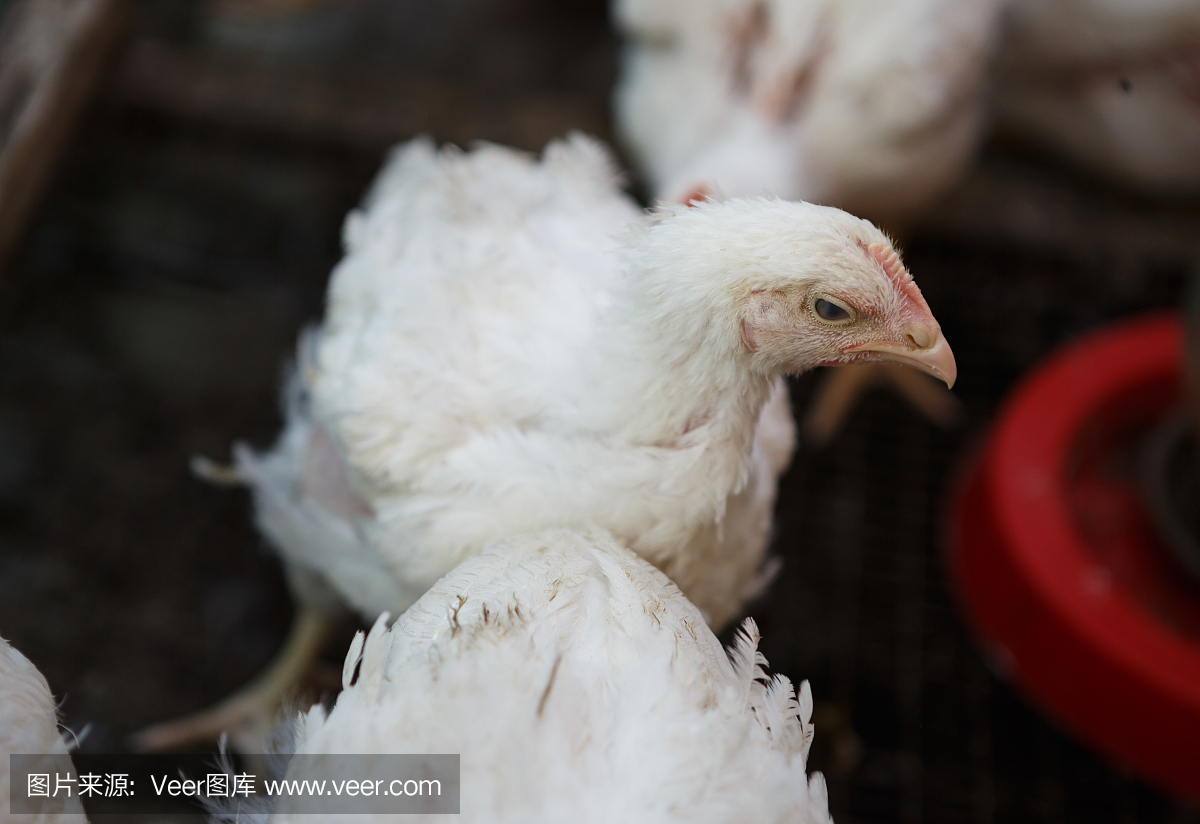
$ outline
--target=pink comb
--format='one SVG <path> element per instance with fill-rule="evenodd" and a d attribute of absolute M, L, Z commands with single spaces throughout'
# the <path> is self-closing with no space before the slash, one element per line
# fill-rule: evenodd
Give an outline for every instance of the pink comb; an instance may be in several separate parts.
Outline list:
<path fill-rule="evenodd" d="M 713 191 L 706 183 L 699 183 L 694 186 L 685 194 L 678 199 L 678 202 L 691 207 L 704 202 L 715 195 Z"/>
<path fill-rule="evenodd" d="M 892 246 L 879 243 L 874 243 L 868 246 L 860 243 L 860 247 L 872 260 L 878 264 L 885 274 L 901 294 L 928 312 L 928 306 L 924 300 L 919 288 L 901 262 L 898 254 Z"/>

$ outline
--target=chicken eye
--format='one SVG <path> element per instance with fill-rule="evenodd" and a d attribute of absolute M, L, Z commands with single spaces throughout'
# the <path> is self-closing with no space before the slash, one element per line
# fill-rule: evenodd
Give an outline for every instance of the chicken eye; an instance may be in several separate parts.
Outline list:
<path fill-rule="evenodd" d="M 813 307 L 818 316 L 822 319 L 827 321 L 836 322 L 845 321 L 850 319 L 850 314 L 846 309 L 839 305 L 823 298 L 817 298 L 814 302 Z"/>

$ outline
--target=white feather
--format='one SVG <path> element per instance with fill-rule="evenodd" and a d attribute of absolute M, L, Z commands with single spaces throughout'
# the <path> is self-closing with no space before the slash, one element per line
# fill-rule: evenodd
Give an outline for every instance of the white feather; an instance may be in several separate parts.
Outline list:
<path fill-rule="evenodd" d="M 1200 10 L 1197 0 L 1014 0 L 1008 4 L 1006 37 L 1001 55 L 996 104 L 997 120 L 1002 128 L 1040 141 L 1103 174 L 1160 194 L 1196 193 L 1200 188 Z"/>
<path fill-rule="evenodd" d="M 621 75 L 615 96 L 616 127 L 659 197 L 676 200 L 703 184 L 726 196 L 765 194 L 834 205 L 878 219 L 895 219 L 927 204 L 956 180 L 971 158 L 983 126 L 986 106 L 985 83 L 998 29 L 999 0 L 704 0 L 690 4 L 673 0 L 615 0 L 614 14 L 626 36 Z"/>
<path fill-rule="evenodd" d="M 744 199 L 644 214 L 618 187 L 611 161 L 599 143 L 576 136 L 548 145 L 542 160 L 486 144 L 469 154 L 416 140 L 396 150 L 360 210 L 346 221 L 347 255 L 331 276 L 324 325 L 301 341 L 298 388 L 290 394 L 285 430 L 271 453 L 236 450 L 239 471 L 254 489 L 259 525 L 288 562 L 294 589 L 311 604 L 338 594 L 370 620 L 384 610 L 403 611 L 443 574 L 494 539 L 550 527 L 601 526 L 670 575 L 716 627 L 731 620 L 760 583 L 778 477 L 794 449 L 794 429 L 781 374 L 842 357 L 851 333 L 823 328 L 804 302 L 769 309 L 787 322 L 783 343 L 747 349 L 744 306 L 757 295 L 805 295 L 814 289 L 843 290 L 886 326 L 906 304 L 905 287 L 864 250 L 891 246 L 871 224 L 835 209 L 766 199 Z M 903 334 L 871 326 L 874 335 Z"/>
<path fill-rule="evenodd" d="M 783 675 L 766 680 L 754 625 L 748 622 L 728 658 L 698 611 L 663 574 L 601 532 L 554 531 L 497 542 L 447 575 L 390 627 L 377 621 L 359 658 L 359 644 L 352 648 L 345 668 L 361 667 L 357 682 L 342 692 L 331 712 L 315 706 L 305 717 L 296 753 L 460 753 L 462 821 L 532 824 L 539 822 L 792 822 L 829 822 L 823 780 L 805 775 L 805 759 L 812 732 L 807 681 L 798 698 Z"/>
<path fill-rule="evenodd" d="M 4 640 L 0 638 L 0 814 L 0 819 L 6 820 L 10 802 L 10 754 L 68 756 L 68 748 L 58 725 L 57 707 L 46 680 L 32 663 Z M 74 822 L 86 822 L 77 796 L 63 802 L 63 813 L 24 814 L 12 818 L 32 824 L 70 824 Z"/>

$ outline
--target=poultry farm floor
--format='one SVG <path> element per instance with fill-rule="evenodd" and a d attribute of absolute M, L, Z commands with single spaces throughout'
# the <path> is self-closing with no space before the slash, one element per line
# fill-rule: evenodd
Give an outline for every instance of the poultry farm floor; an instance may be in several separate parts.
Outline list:
<path fill-rule="evenodd" d="M 88 729 L 83 751 L 122 752 L 129 732 L 208 704 L 240 685 L 270 658 L 285 632 L 291 610 L 280 570 L 251 525 L 247 494 L 207 486 L 188 475 L 193 453 L 223 459 L 236 438 L 265 447 L 279 427 L 275 387 L 299 327 L 319 317 L 324 281 L 338 254 L 339 225 L 377 169 L 382 147 L 256 131 L 146 104 L 127 90 L 106 94 L 84 122 L 19 256 L 0 280 L 0 632 L 44 670 L 72 730 Z M 886 392 L 869 393 L 835 441 L 820 451 L 803 445 L 781 489 L 775 547 L 786 563 L 771 591 L 752 607 L 772 669 L 811 682 L 818 706 L 812 767 L 827 773 L 835 821 L 850 822 L 1200 822 L 1200 812 L 1126 776 L 1055 729 L 986 669 L 963 626 L 943 572 L 938 530 L 947 486 L 1015 378 L 1055 346 L 1109 319 L 1176 303 L 1200 222 L 1195 205 L 1151 206 L 999 145 L 988 151 L 979 170 L 905 242 L 906 258 L 958 356 L 965 423 L 953 432 L 935 430 Z M 330 675 L 315 685 L 329 696 L 355 624 L 348 623 L 327 651 Z M 551 117 L 531 126 L 530 146 L 560 124 Z M 792 383 L 798 407 L 812 391 L 812 375 Z M 585 105 L 602 111 L 604 101 L 591 91 Z"/>

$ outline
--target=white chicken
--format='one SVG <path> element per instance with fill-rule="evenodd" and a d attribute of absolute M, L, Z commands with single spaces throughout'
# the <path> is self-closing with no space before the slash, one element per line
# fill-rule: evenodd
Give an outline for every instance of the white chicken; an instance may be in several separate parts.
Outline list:
<path fill-rule="evenodd" d="M 824 778 L 805 774 L 812 704 L 807 681 L 795 693 L 785 676 L 766 677 L 756 627 L 749 619 L 727 655 L 700 613 L 662 573 L 601 532 L 554 530 L 497 542 L 444 577 L 389 628 L 384 614 L 365 638 L 359 633 L 345 661 L 344 688 L 331 712 L 318 705 L 296 720 L 296 754 L 460 753 L 460 802 L 462 821 L 525 824 L 540 822 L 758 822 L 829 823 Z M 292 759 L 288 779 L 326 778 L 337 761 Z M 435 816 L 404 816 L 405 820 L 442 820 Z"/>
<path fill-rule="evenodd" d="M 614 0 L 613 14 L 626 39 L 615 102 L 616 128 L 657 197 L 682 203 L 709 193 L 721 196 L 768 194 L 840 207 L 900 229 L 962 176 L 979 142 L 987 109 L 985 84 L 996 37 L 1000 0 L 703 0 Z M 891 366 L 840 372 L 828 379 L 805 420 L 805 436 L 818 444 L 831 438 L 856 396 L 870 383 L 889 382 L 929 418 L 946 426 L 960 415 L 957 400 L 912 373 Z"/>
<path fill-rule="evenodd" d="M 986 117 L 985 81 L 996 35 L 999 0 L 707 0 L 698 4 L 672 0 L 614 0 L 613 15 L 626 37 L 621 75 L 615 95 L 616 128 L 658 197 L 680 201 L 707 187 L 727 196 L 768 194 L 837 206 L 892 225 L 902 224 L 961 176 L 975 149 Z"/>
<path fill-rule="evenodd" d="M 1008 9 L 996 104 L 999 127 L 1045 143 L 1095 171 L 1155 194 L 1177 195 L 1200 192 L 1200 3 L 1195 0 L 1013 0 Z"/>
<path fill-rule="evenodd" d="M 551 527 L 601 526 L 669 575 L 716 628 L 730 621 L 759 584 L 779 476 L 793 450 L 793 429 L 782 375 L 820 365 L 901 360 L 952 383 L 954 358 L 919 290 L 886 237 L 867 222 L 832 208 L 760 198 L 671 207 L 646 215 L 617 186 L 609 157 L 599 144 L 577 135 L 547 147 L 543 160 L 493 145 L 465 154 L 418 139 L 398 149 L 345 231 L 347 254 L 331 277 L 324 325 L 302 342 L 300 376 L 283 434 L 269 454 L 237 448 L 237 477 L 252 486 L 259 526 L 283 556 L 303 610 L 283 663 L 249 692 L 189 724 L 146 732 L 138 743 L 155 749 L 200 735 L 214 736 L 241 712 L 295 677 L 331 604 L 342 600 L 368 618 L 408 607 L 440 577 L 495 539 Z"/>
<path fill-rule="evenodd" d="M 46 680 L 33 664 L 6 641 L 0 637 L 0 812 L 0 819 L 9 820 L 11 792 L 10 755 L 42 755 L 70 757 L 58 724 L 57 707 Z M 67 824 L 84 822 L 82 808 L 77 797 L 60 797 L 46 803 L 54 805 L 55 812 L 13 814 L 13 819 L 34 824 Z"/>

